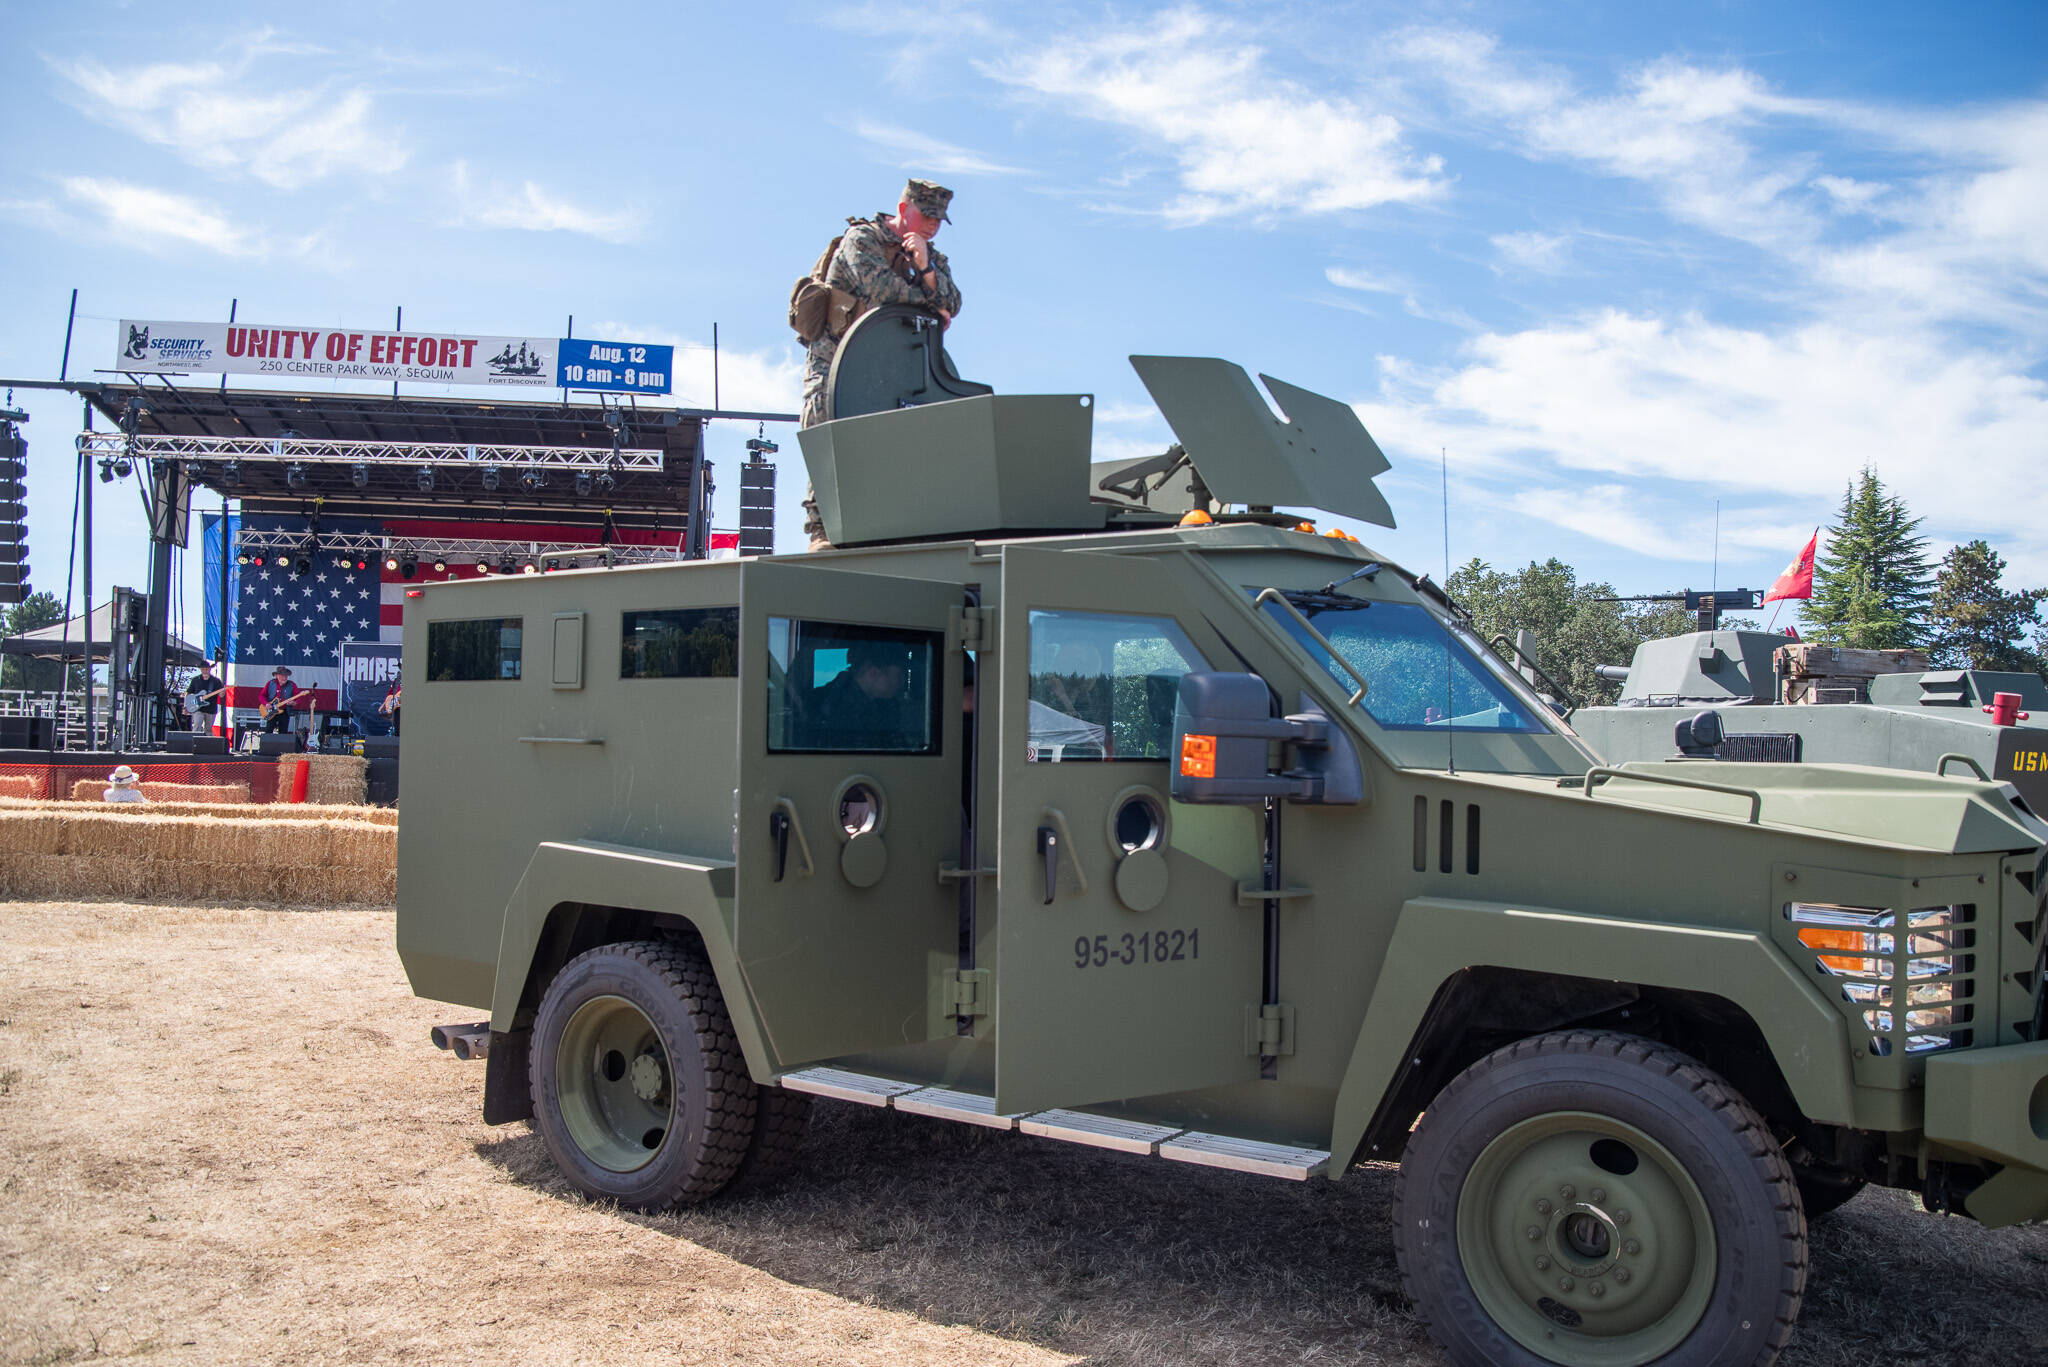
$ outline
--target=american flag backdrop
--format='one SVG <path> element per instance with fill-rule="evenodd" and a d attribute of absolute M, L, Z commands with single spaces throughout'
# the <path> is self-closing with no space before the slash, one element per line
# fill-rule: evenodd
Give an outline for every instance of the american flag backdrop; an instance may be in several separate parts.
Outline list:
<path fill-rule="evenodd" d="M 253 710 L 276 665 L 290 666 L 295 687 L 315 689 L 312 707 L 324 711 L 339 708 L 340 646 L 349 641 L 400 641 L 406 589 L 427 581 L 484 577 L 475 557 L 449 557 L 444 572 L 433 571 L 434 555 L 418 556 L 412 580 L 398 568 L 386 569 L 384 552 L 365 553 L 362 569 L 338 565 L 336 551 L 315 551 L 311 572 L 294 579 L 289 555 L 265 554 L 265 565 L 233 564 L 235 615 L 230 624 L 229 706 Z M 605 538 L 589 526 L 323 517 L 324 532 L 363 533 L 398 544 L 440 540 L 482 540 L 507 543 L 503 552 L 523 561 L 527 543 L 598 546 Z M 303 517 L 247 512 L 241 518 L 241 531 L 303 533 Z M 619 529 L 610 537 L 614 544 L 680 548 L 680 532 Z M 209 622 L 210 639 L 218 639 L 219 623 Z M 497 552 L 484 558 L 495 564 Z"/>

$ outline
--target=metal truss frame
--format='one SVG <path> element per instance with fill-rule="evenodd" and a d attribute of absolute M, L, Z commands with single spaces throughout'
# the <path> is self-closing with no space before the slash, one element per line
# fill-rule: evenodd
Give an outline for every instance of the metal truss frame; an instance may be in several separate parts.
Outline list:
<path fill-rule="evenodd" d="M 480 468 L 484 466 L 597 471 L 662 473 L 666 454 L 659 450 L 476 444 L 178 435 L 129 435 L 116 431 L 88 431 L 78 436 L 77 447 L 90 457 L 188 461 L 267 460 L 308 464 Z"/>
<path fill-rule="evenodd" d="M 678 547 L 621 544 L 563 543 L 484 538 L 405 538 L 366 533 L 327 531 L 315 533 L 253 530 L 240 532 L 235 540 L 238 554 L 309 551 L 317 555 L 349 555 L 360 559 L 380 561 L 393 556 L 422 562 L 440 560 L 453 564 L 496 563 L 508 558 L 524 560 L 616 565 L 679 562 L 687 559 Z"/>

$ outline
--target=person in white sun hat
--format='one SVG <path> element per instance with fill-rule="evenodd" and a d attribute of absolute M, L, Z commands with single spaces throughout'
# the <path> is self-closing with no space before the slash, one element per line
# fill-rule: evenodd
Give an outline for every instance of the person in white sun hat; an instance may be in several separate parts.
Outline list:
<path fill-rule="evenodd" d="M 103 792 L 103 801 L 111 803 L 146 803 L 149 799 L 139 790 L 140 776 L 127 765 L 121 765 L 108 776 L 111 786 Z"/>

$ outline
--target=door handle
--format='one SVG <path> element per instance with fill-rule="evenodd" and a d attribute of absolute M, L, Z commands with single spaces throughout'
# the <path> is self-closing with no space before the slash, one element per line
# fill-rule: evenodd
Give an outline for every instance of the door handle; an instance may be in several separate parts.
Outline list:
<path fill-rule="evenodd" d="M 783 881 L 792 836 L 802 863 L 800 875 L 810 877 L 814 871 L 814 864 L 793 802 L 785 797 L 778 797 L 769 817 L 770 836 L 775 845 L 774 882 Z"/>
<path fill-rule="evenodd" d="M 1062 851 L 1072 871 L 1078 890 L 1085 895 L 1087 888 L 1087 880 L 1077 857 L 1072 851 L 1073 841 L 1062 813 L 1048 806 L 1041 813 L 1043 823 L 1037 829 L 1037 850 L 1043 860 L 1043 905 L 1051 905 L 1054 900 Z"/>

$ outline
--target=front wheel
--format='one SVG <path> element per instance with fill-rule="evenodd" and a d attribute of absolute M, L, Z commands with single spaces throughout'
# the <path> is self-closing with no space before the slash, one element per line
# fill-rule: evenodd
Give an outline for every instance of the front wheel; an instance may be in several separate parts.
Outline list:
<path fill-rule="evenodd" d="M 1764 1121 L 1723 1079 L 1675 1049 L 1623 1033 L 1572 1031 L 1539 1036 L 1504 1047 L 1463 1071 L 1433 1100 L 1411 1139 L 1399 1177 L 1395 1208 L 1397 1249 L 1407 1291 L 1453 1361 L 1468 1367 L 1642 1367 L 1766 1367 L 1783 1348 L 1798 1314 L 1807 1270 L 1806 1227 L 1792 1173 Z"/>
<path fill-rule="evenodd" d="M 649 1211 L 702 1201 L 729 1184 L 747 1153 L 755 1128 L 756 1095 L 710 967 L 701 955 L 672 942 L 644 941 L 600 946 L 568 962 L 551 982 L 536 1012 L 529 1068 L 535 1127 L 557 1165 L 573 1185 L 593 1197 Z"/>

